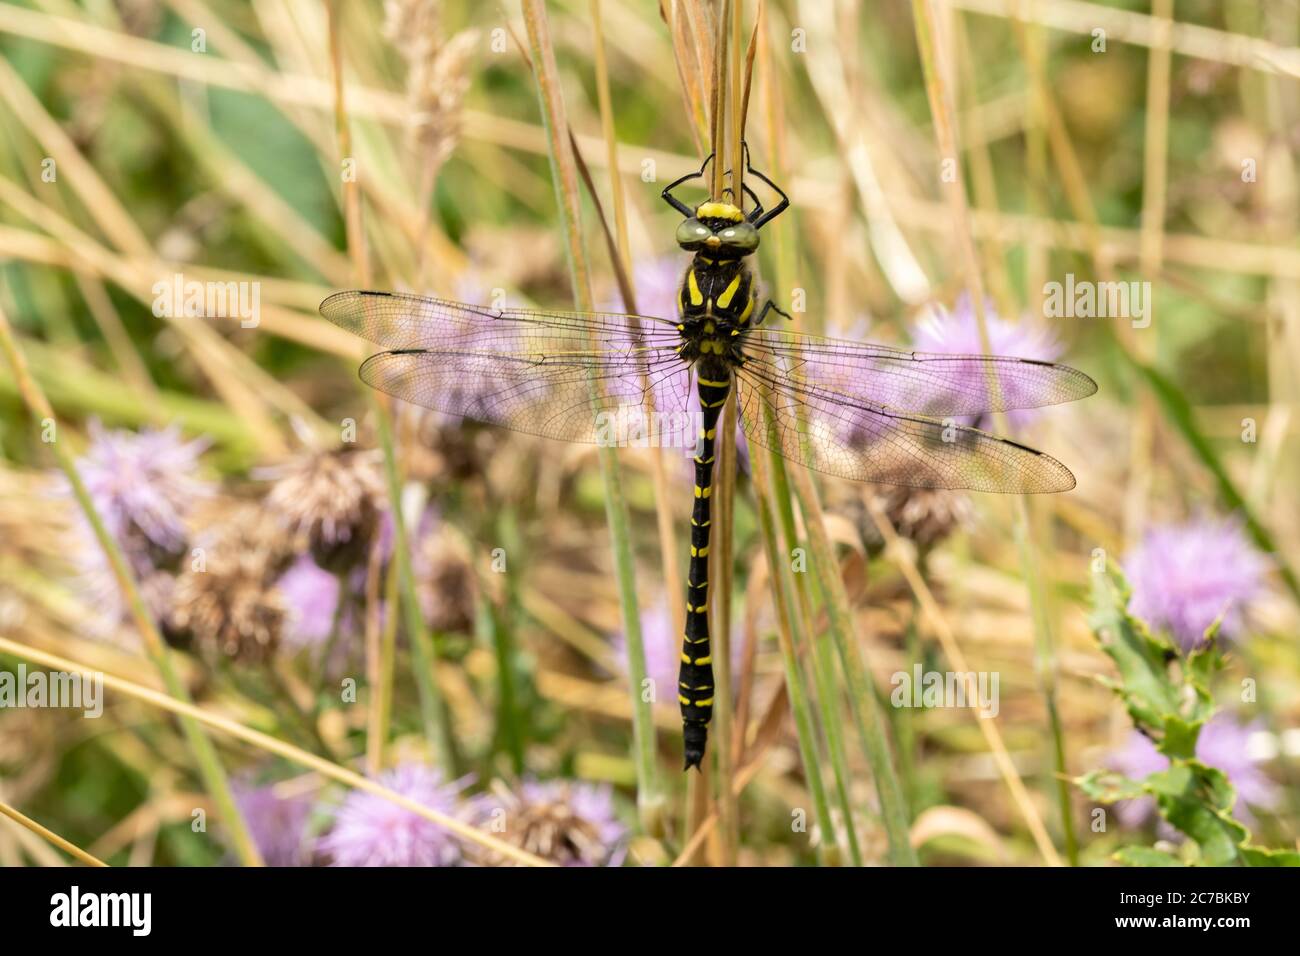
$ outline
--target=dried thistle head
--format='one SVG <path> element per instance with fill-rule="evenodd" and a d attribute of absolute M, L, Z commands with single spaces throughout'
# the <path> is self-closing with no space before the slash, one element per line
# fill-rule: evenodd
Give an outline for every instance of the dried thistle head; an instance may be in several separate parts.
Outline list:
<path fill-rule="evenodd" d="M 499 785 L 475 800 L 474 814 L 482 828 L 504 841 L 550 861 L 567 866 L 599 866 L 618 865 L 622 858 L 628 830 L 615 818 L 611 788 L 561 780 L 542 782 L 525 782 L 517 790 L 509 791 Z M 510 865 L 510 861 L 491 851 L 478 847 L 466 847 L 473 861 L 485 865 Z"/>
<path fill-rule="evenodd" d="M 445 529 L 439 529 L 421 538 L 413 559 L 418 581 L 420 602 L 428 624 L 434 631 L 451 632 L 467 632 L 472 630 L 476 604 L 477 582 L 470 558 L 464 546 Z"/>
<path fill-rule="evenodd" d="M 170 612 L 165 618 L 168 632 L 178 638 L 187 634 L 200 652 L 210 659 L 226 658 L 246 662 L 263 661 L 279 644 L 287 612 L 285 601 L 275 583 L 289 554 L 286 536 L 275 531 L 275 524 L 261 505 L 244 505 L 233 508 L 227 516 L 196 538 L 197 545 L 186 567 L 171 586 L 169 598 Z"/>
<path fill-rule="evenodd" d="M 929 550 L 959 529 L 968 525 L 973 517 L 974 511 L 970 498 L 962 493 L 939 489 L 893 488 L 883 496 L 885 514 L 901 535 L 914 542 L 921 551 Z"/>
<path fill-rule="evenodd" d="M 282 597 L 265 575 L 265 567 L 256 556 L 224 553 L 204 571 L 186 571 L 177 579 L 172 596 L 171 624 L 176 629 L 190 634 L 201 653 L 210 658 L 224 657 L 244 662 L 262 661 L 274 651 L 279 641 L 286 611 Z"/>
<path fill-rule="evenodd" d="M 482 476 L 486 470 L 488 460 L 496 450 L 501 440 L 498 430 L 477 426 L 470 420 L 457 420 L 439 412 L 402 402 L 396 402 L 398 438 L 408 477 L 412 480 L 430 484 L 465 483 Z"/>
<path fill-rule="evenodd" d="M 963 493 L 939 489 L 926 489 L 897 486 L 866 491 L 880 506 L 888 520 L 899 536 L 914 543 L 921 554 L 925 554 L 956 531 L 969 525 L 973 519 L 974 507 L 969 497 Z M 851 499 L 843 509 L 855 522 L 869 554 L 877 554 L 884 548 L 884 542 L 862 499 Z"/>
<path fill-rule="evenodd" d="M 266 499 L 266 506 L 277 518 L 279 526 L 304 540 L 319 566 L 336 573 L 350 569 L 365 559 L 384 506 L 383 484 L 376 457 L 369 451 L 343 449 L 328 452 L 308 454 L 285 466 Z"/>

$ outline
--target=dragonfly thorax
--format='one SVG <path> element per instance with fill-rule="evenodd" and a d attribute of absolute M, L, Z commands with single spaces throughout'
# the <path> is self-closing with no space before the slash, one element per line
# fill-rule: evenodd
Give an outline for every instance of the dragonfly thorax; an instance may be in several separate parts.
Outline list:
<path fill-rule="evenodd" d="M 684 275 L 679 299 L 680 317 L 678 328 L 683 340 L 679 353 L 687 361 L 701 360 L 721 366 L 739 364 L 742 359 L 741 345 L 754 309 L 754 294 L 752 273 L 747 264 L 738 260 L 718 260 L 703 254 L 697 254 Z"/>
<path fill-rule="evenodd" d="M 736 328 L 746 328 L 753 312 L 755 293 L 750 266 L 745 262 L 737 259 L 718 259 L 703 253 L 697 253 L 684 275 L 678 299 L 679 311 L 683 321 L 688 324 L 697 319 L 713 319 L 725 322 Z"/>

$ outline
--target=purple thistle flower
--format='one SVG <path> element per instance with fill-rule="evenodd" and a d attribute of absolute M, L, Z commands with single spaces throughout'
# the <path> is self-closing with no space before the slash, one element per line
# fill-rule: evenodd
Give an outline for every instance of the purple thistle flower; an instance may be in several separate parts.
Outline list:
<path fill-rule="evenodd" d="M 75 465 L 94 505 L 137 577 L 146 581 L 156 577 L 160 566 L 168 563 L 184 550 L 187 537 L 186 522 L 196 502 L 212 495 L 213 485 L 197 477 L 199 457 L 208 445 L 206 438 L 183 442 L 179 428 L 143 429 L 139 432 L 105 429 L 96 419 L 89 422 L 90 446 Z M 76 508 L 70 547 L 90 603 L 100 610 L 92 626 L 110 633 L 125 616 L 125 605 L 117 581 L 86 517 Z M 72 489 L 61 475 L 52 486 L 56 495 L 73 502 Z M 166 592 L 164 588 L 146 588 L 151 605 Z M 155 616 L 161 616 L 164 607 L 150 606 Z"/>
<path fill-rule="evenodd" d="M 1241 636 L 1245 621 L 1244 607 L 1266 591 L 1266 577 L 1272 565 L 1251 544 L 1239 520 L 1201 517 L 1182 524 L 1151 528 L 1140 543 L 1127 554 L 1122 564 L 1132 590 L 1130 613 L 1171 634 L 1186 653 L 1202 642 L 1205 630 L 1222 613 L 1221 636 L 1230 640 Z"/>
<path fill-rule="evenodd" d="M 979 355 L 985 353 L 980 337 L 978 320 L 968 295 L 959 296 L 950 312 L 939 308 L 919 320 L 912 329 L 913 343 L 917 350 L 958 355 Z M 1053 362 L 1061 357 L 1064 347 L 1051 329 L 1026 322 L 1011 322 L 998 316 L 990 302 L 985 309 L 985 321 L 989 342 L 989 354 Z M 1037 415 L 1036 409 L 1017 409 L 1006 412 L 1008 423 L 1017 430 L 1031 423 Z M 971 380 L 962 384 L 976 390 L 988 387 L 984 375 L 979 371 L 971 373 Z M 1013 380 L 999 381 L 1001 392 L 1009 400 L 1014 400 L 1017 385 Z M 980 426 L 980 420 L 968 418 L 966 422 Z"/>
<path fill-rule="evenodd" d="M 656 703 L 675 703 L 676 697 L 670 690 L 676 686 L 680 656 L 681 636 L 676 633 L 671 613 L 666 603 L 660 601 L 641 611 L 640 619 L 643 645 L 646 662 L 646 675 L 653 683 Z M 627 674 L 628 666 L 626 638 L 624 634 L 617 634 L 614 639 L 614 649 L 623 672 Z"/>
<path fill-rule="evenodd" d="M 212 495 L 212 485 L 197 478 L 198 458 L 210 443 L 205 439 L 182 442 L 179 428 L 144 429 L 137 433 L 107 430 L 96 420 L 89 422 L 91 443 L 85 455 L 77 460 L 77 468 L 95 506 L 109 531 L 123 547 L 147 546 L 173 555 L 183 549 L 186 538 L 185 521 L 197 500 Z M 70 496 L 72 492 L 61 479 L 60 490 Z M 86 523 L 86 532 L 94 534 Z"/>
<path fill-rule="evenodd" d="M 452 300 L 472 305 L 485 306 L 490 305 L 493 295 L 493 290 L 481 272 L 476 268 L 472 266 L 456 277 L 453 283 Z M 435 293 L 428 293 L 439 297 Z"/>
<path fill-rule="evenodd" d="M 254 843 L 268 866 L 285 867 L 304 866 L 308 861 L 308 849 L 306 841 L 306 829 L 312 806 L 312 799 L 306 794 L 284 797 L 276 794 L 276 785 L 259 786 L 236 784 L 233 789 L 236 803 L 247 824 Z"/>
<path fill-rule="evenodd" d="M 1265 730 L 1262 719 L 1243 724 L 1224 712 L 1209 720 L 1203 728 L 1197 742 L 1196 754 L 1201 761 L 1224 772 L 1237 790 L 1238 798 L 1238 815 L 1247 822 L 1252 822 L 1252 816 L 1242 803 L 1269 810 L 1276 807 L 1282 799 L 1282 788 L 1261 770 L 1258 760 L 1252 756 L 1248 745 L 1251 735 Z"/>
<path fill-rule="evenodd" d="M 320 568 L 308 554 L 302 554 L 279 579 L 276 585 L 284 598 L 287 611 L 286 626 L 282 634 L 281 646 L 290 651 L 324 645 L 331 632 L 339 598 L 339 581 L 335 575 Z"/>
<path fill-rule="evenodd" d="M 416 867 L 453 865 L 461 859 L 460 846 L 448 832 L 431 821 L 380 796 L 357 790 L 349 793 L 338 810 L 331 828 L 318 842 L 319 849 L 330 857 L 334 866 Z M 437 770 L 418 763 L 405 763 L 381 774 L 377 781 L 407 798 L 450 816 L 460 813 L 459 796 L 464 787 L 463 783 L 445 784 Z"/>
<path fill-rule="evenodd" d="M 1281 798 L 1281 788 L 1263 772 L 1249 751 L 1248 742 L 1252 733 L 1262 729 L 1262 722 L 1241 723 L 1228 712 L 1219 712 L 1202 727 L 1195 750 L 1198 760 L 1223 772 L 1237 791 L 1238 798 L 1233 813 L 1250 826 L 1255 821 L 1247 805 L 1268 809 L 1276 806 Z M 1111 768 L 1131 779 L 1138 780 L 1169 767 L 1168 758 L 1158 752 L 1153 742 L 1134 729 L 1124 746 L 1111 754 L 1107 762 Z M 1115 808 L 1116 814 L 1125 826 L 1138 827 L 1155 812 L 1154 798 L 1145 797 L 1137 800 L 1120 801 Z"/>

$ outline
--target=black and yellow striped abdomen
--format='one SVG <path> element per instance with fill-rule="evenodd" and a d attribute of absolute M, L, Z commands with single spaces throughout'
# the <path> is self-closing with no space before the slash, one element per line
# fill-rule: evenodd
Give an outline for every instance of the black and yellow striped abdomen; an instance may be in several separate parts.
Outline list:
<path fill-rule="evenodd" d="M 681 706 L 686 769 L 700 766 L 707 745 L 707 726 L 713 714 L 715 695 L 708 611 L 709 607 L 708 559 L 711 536 L 711 502 L 718 421 L 732 386 L 732 368 L 743 362 L 741 343 L 754 311 L 753 275 L 746 261 L 734 259 L 716 259 L 702 253 L 696 255 L 686 273 L 679 298 L 683 344 L 679 354 L 694 365 L 701 411 L 701 426 L 695 465 L 695 480 L 691 524 L 691 544 L 686 601 L 686 622 L 678 685 L 678 699 Z"/>
<path fill-rule="evenodd" d="M 731 387 L 730 372 L 722 362 L 706 361 L 697 366 L 697 383 L 702 415 L 698 451 L 695 460 L 694 500 L 692 513 L 685 630 L 678 685 L 678 698 L 683 716 L 685 767 L 699 766 L 706 748 L 708 724 L 711 718 L 715 699 L 708 611 L 708 559 L 711 536 L 711 500 L 718 419 Z"/>

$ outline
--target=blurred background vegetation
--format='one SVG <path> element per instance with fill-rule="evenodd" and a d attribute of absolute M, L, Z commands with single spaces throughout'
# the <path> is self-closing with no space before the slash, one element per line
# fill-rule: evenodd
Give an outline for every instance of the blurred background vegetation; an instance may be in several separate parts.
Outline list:
<path fill-rule="evenodd" d="M 508 857 L 297 758 L 305 750 L 525 850 L 560 862 L 801 864 L 890 860 L 886 828 L 840 676 L 814 696 L 818 759 L 810 771 L 791 722 L 768 564 L 745 449 L 737 485 L 731 592 L 735 734 L 722 775 L 740 796 L 719 802 L 718 775 L 682 777 L 675 702 L 654 704 L 653 780 L 631 754 L 634 700 L 597 452 L 377 403 L 355 379 L 363 346 L 315 314 L 327 293 L 361 284 L 479 302 L 574 307 L 539 101 L 518 6 L 409 0 L 334 5 L 347 89 L 342 116 L 353 150 L 340 153 L 327 3 L 310 0 L 41 0 L 0 6 L 0 306 L 93 499 L 124 552 L 184 688 L 204 710 L 292 745 L 292 754 L 213 731 L 219 766 L 206 766 L 169 712 L 110 688 L 101 720 L 58 709 L 0 709 L 0 799 L 108 863 L 206 865 L 251 858 L 231 836 L 211 776 L 228 777 L 254 842 L 267 862 L 500 863 Z M 756 165 L 788 189 L 795 207 L 766 233 L 759 270 L 803 331 L 935 349 L 934 323 L 974 322 L 960 250 L 974 240 L 998 351 L 1063 360 L 1098 379 L 1099 395 L 1012 425 L 1075 471 L 1079 488 L 1050 500 L 904 493 L 818 478 L 828 531 L 885 718 L 914 845 L 923 864 L 1105 863 L 1120 844 L 1179 842 L 1147 813 L 1112 814 L 1063 780 L 1131 758 L 1133 724 L 1099 676 L 1114 675 L 1089 626 L 1090 575 L 1099 559 L 1124 565 L 1154 627 L 1177 638 L 1212 594 L 1233 632 L 1212 692 L 1237 733 L 1224 751 L 1259 843 L 1293 848 L 1300 819 L 1300 654 L 1297 650 L 1298 444 L 1300 11 L 1294 0 L 1080 2 L 973 0 L 917 4 L 937 27 L 931 67 L 954 112 L 961 153 L 954 168 L 937 143 L 912 4 L 764 3 L 747 134 Z M 611 172 L 599 104 L 603 55 L 639 311 L 669 316 L 682 261 L 660 190 L 709 152 L 695 89 L 705 72 L 681 50 L 708 48 L 721 3 L 620 3 L 565 0 L 545 4 L 569 124 L 612 226 Z M 0 636 L 9 641 L 158 690 L 166 684 L 13 373 L 0 371 Z M 684 458 L 628 448 L 619 452 L 649 676 L 674 681 L 691 475 Z M 915 666 L 998 673 L 1000 712 L 889 706 L 892 675 Z M 1045 283 L 1150 281 L 1152 322 L 1045 316 Z M 185 280 L 256 283 L 261 310 L 255 328 L 230 318 L 156 314 L 157 283 Z M 583 210 L 598 307 L 623 308 L 590 197 Z M 57 863 L 64 857 L 29 831 L 0 819 L 0 863 Z M 954 224 L 951 168 L 970 197 L 969 237 Z M 360 201 L 364 271 L 344 213 L 349 183 Z M 393 535 L 392 490 L 399 487 L 408 540 Z M 391 421 L 398 475 L 386 475 L 384 418 Z M 219 573 L 195 577 L 192 549 L 203 548 Z M 804 639 L 825 633 L 825 607 L 813 607 Z M 836 793 L 819 813 L 812 777 Z M 6 646 L 0 667 L 14 672 L 24 656 Z M 741 3 L 746 42 L 758 6 Z M 407 850 L 380 843 L 401 828 Z"/>

